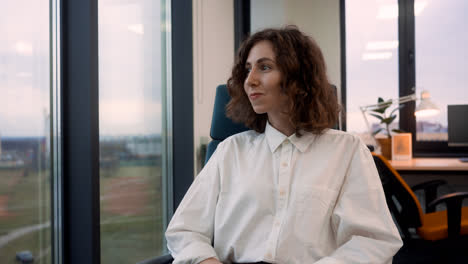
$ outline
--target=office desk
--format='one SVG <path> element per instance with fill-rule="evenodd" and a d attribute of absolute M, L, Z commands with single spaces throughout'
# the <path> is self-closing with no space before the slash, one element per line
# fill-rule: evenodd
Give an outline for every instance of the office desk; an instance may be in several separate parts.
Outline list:
<path fill-rule="evenodd" d="M 423 172 L 436 171 L 458 171 L 462 172 L 463 171 L 468 172 L 468 162 L 463 163 L 457 158 L 415 158 L 405 161 L 401 161 L 391 160 L 389 161 L 394 168 L 398 171 L 419 171 Z"/>
<path fill-rule="evenodd" d="M 393 160 L 389 161 L 391 164 L 400 174 L 410 186 L 430 180 L 443 179 L 447 181 L 454 191 L 459 191 L 468 192 L 468 163 L 463 163 L 457 158 L 414 158 L 407 161 L 399 161 Z M 468 199 L 465 199 L 464 204 L 468 205 Z"/>

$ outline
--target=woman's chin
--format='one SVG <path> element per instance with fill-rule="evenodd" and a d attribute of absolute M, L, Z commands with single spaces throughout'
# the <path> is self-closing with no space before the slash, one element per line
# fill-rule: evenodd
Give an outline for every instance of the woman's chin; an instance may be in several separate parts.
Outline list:
<path fill-rule="evenodd" d="M 259 108 L 253 108 L 254 112 L 257 114 L 263 114 L 267 112 L 263 109 Z"/>

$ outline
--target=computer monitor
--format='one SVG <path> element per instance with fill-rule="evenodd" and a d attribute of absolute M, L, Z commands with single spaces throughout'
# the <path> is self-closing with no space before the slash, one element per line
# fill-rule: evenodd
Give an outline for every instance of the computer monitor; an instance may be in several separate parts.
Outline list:
<path fill-rule="evenodd" d="M 461 147 L 468 146 L 468 105 L 448 105 L 447 111 L 448 117 L 448 146 L 453 147 Z"/>

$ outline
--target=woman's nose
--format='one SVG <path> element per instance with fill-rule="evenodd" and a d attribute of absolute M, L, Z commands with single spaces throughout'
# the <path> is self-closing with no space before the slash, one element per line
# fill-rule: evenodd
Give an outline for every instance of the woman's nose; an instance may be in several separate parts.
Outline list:
<path fill-rule="evenodd" d="M 255 69 L 253 69 L 248 73 L 245 83 L 250 86 L 254 86 L 258 85 L 259 82 L 257 74 Z"/>

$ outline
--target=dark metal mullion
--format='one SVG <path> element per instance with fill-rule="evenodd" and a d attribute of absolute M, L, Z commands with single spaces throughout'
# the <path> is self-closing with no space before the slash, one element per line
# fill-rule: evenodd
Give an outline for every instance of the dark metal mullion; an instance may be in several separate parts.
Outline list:
<path fill-rule="evenodd" d="M 63 262 L 69 264 L 100 264 L 100 221 L 99 198 L 99 124 L 98 105 L 99 101 L 98 86 L 98 2 L 91 0 L 62 1 L 61 12 L 61 69 L 62 79 L 61 104 L 62 108 L 61 117 L 62 145 L 63 191 Z"/>
<path fill-rule="evenodd" d="M 398 0 L 399 10 L 398 24 L 399 46 L 399 96 L 403 96 L 411 94 L 415 92 L 413 89 L 415 86 L 415 31 L 414 8 L 414 0 Z M 416 122 L 414 114 L 415 108 L 415 102 L 411 102 L 404 105 L 406 106 L 400 110 L 400 129 L 412 133 L 413 142 L 416 142 Z"/>
<path fill-rule="evenodd" d="M 249 0 L 237 0 L 233 1 L 234 5 L 234 38 L 235 44 L 234 42 L 235 51 L 234 49 L 235 55 L 242 42 L 250 33 L 251 29 L 250 30 L 251 24 L 251 1 Z"/>
<path fill-rule="evenodd" d="M 340 41 L 341 45 L 340 49 L 341 55 L 341 100 L 342 108 L 340 124 L 340 130 L 346 131 L 346 89 L 347 85 L 346 70 L 346 15 L 346 11 L 345 0 L 340 0 L 339 6 L 340 10 Z"/>
<path fill-rule="evenodd" d="M 193 120 L 193 82 L 192 19 L 192 0 L 180 0 L 178 1 L 172 1 L 171 11 L 172 29 L 172 87 L 173 141 L 173 203 L 175 211 L 193 180 L 194 174 L 194 148 L 193 131 L 194 127 Z"/>

